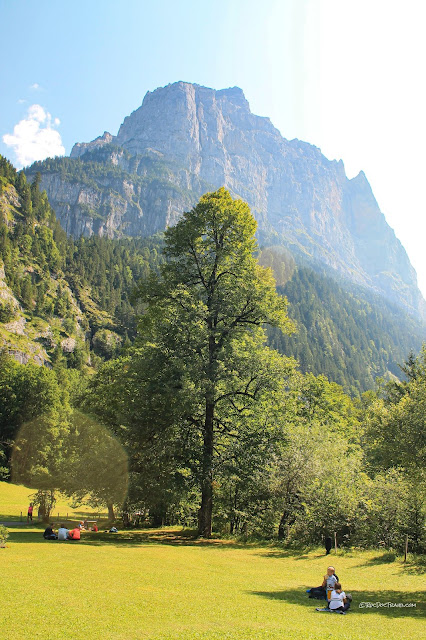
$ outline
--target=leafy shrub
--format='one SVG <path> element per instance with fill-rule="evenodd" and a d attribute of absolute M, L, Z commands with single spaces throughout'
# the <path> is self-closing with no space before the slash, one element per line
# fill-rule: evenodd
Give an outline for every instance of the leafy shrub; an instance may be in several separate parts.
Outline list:
<path fill-rule="evenodd" d="M 0 524 L 0 544 L 3 545 L 5 544 L 9 536 L 9 532 L 7 528 L 3 525 Z"/>

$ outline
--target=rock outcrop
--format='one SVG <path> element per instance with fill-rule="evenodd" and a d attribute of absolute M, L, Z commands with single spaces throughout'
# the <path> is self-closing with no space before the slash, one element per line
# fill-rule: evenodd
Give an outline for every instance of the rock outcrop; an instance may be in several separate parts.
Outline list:
<path fill-rule="evenodd" d="M 70 158 L 35 164 L 29 172 L 42 171 L 42 184 L 64 228 L 72 234 L 149 235 L 175 223 L 183 211 L 191 207 L 205 191 L 223 186 L 248 202 L 257 220 L 262 239 L 272 244 L 284 244 L 294 253 L 326 265 L 352 281 L 372 289 L 417 315 L 424 313 L 424 301 L 417 287 L 416 274 L 403 247 L 385 220 L 363 172 L 350 181 L 346 176 L 342 161 L 330 161 L 314 146 L 298 140 L 286 140 L 268 119 L 252 114 L 242 91 L 236 87 L 218 91 L 190 83 L 180 82 L 147 93 L 141 106 L 125 119 L 116 136 L 106 133 L 92 142 L 75 144 Z"/>
<path fill-rule="evenodd" d="M 93 141 L 89 143 L 76 143 L 73 147 L 70 157 L 75 158 L 79 157 L 85 154 L 86 152 L 91 151 L 112 143 L 114 138 L 110 133 L 105 131 L 103 135 L 98 137 Z"/>

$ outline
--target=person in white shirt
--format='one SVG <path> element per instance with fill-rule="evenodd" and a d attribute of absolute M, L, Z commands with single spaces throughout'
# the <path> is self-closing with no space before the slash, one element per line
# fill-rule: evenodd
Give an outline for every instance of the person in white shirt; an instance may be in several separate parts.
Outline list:
<path fill-rule="evenodd" d="M 63 541 L 68 539 L 68 529 L 65 528 L 63 524 L 61 524 L 61 526 L 58 530 L 58 540 L 60 541 L 62 540 Z"/>
<path fill-rule="evenodd" d="M 345 613 L 351 604 L 347 601 L 345 592 L 343 591 L 340 583 L 336 582 L 330 596 L 329 607 L 330 611 L 338 613 Z"/>

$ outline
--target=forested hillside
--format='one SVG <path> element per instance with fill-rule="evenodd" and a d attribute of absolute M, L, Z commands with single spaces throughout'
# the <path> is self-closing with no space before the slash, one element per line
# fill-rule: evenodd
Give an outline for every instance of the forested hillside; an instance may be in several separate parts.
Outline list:
<path fill-rule="evenodd" d="M 57 363 L 73 368 L 92 366 L 119 353 L 122 347 L 131 344 L 136 334 L 138 308 L 132 303 L 131 294 L 138 281 L 146 277 L 151 269 L 157 270 L 164 259 L 162 234 L 148 238 L 124 238 L 119 240 L 96 236 L 73 239 L 63 231 L 44 193 L 39 190 L 40 178 L 36 173 L 31 183 L 6 160 L 0 159 L 1 188 L 0 201 L 0 256 L 4 271 L 0 271 L 0 332 L 2 344 L 22 362 Z M 355 396 L 372 387 L 377 377 L 399 376 L 399 365 L 410 351 L 418 352 L 424 337 L 424 328 L 400 309 L 365 290 L 340 286 L 324 272 L 318 273 L 308 266 L 295 263 L 291 255 L 281 249 L 268 248 L 260 252 L 261 263 L 272 266 L 276 276 L 279 292 L 288 298 L 290 316 L 297 324 L 297 333 L 286 337 L 277 330 L 269 329 L 269 344 L 281 352 L 296 357 L 303 372 L 326 375 Z"/>
<path fill-rule="evenodd" d="M 18 173 L 7 160 L 0 158 L 1 191 L 0 196 L 0 333 L 3 346 L 22 362 L 34 361 L 40 364 L 53 364 L 61 359 L 63 365 L 72 368 L 96 364 L 96 357 L 110 357 L 133 338 L 136 332 L 135 309 L 130 303 L 129 298 L 135 283 L 147 274 L 150 268 L 157 268 L 162 261 L 160 241 L 156 238 L 123 240 L 116 242 L 97 237 L 74 240 L 64 232 L 48 202 L 45 192 L 39 192 L 39 175 L 29 184 L 23 172 Z"/>
<path fill-rule="evenodd" d="M 418 352 L 425 337 L 425 329 L 418 322 L 384 299 L 368 291 L 348 285 L 346 290 L 325 273 L 320 274 L 307 267 L 298 266 L 285 286 L 278 286 L 278 291 L 287 297 L 289 304 L 289 315 L 297 324 L 297 335 L 287 336 L 273 329 L 269 329 L 269 344 L 281 352 L 296 357 L 303 372 L 310 371 L 316 375 L 323 374 L 344 387 L 346 391 L 354 395 L 373 387 L 378 377 L 401 377 L 400 364 L 411 350 Z"/>
<path fill-rule="evenodd" d="M 317 542 L 334 530 L 340 544 L 401 546 L 408 533 L 412 550 L 424 551 L 424 480 L 420 471 L 424 462 L 424 423 L 426 351 L 408 357 L 410 345 L 421 338 L 421 328 L 385 303 L 343 289 L 333 280 L 295 262 L 288 252 L 257 248 L 254 236 L 256 224 L 246 204 L 223 189 L 207 195 L 162 237 L 113 240 L 98 237 L 70 239 L 60 227 L 36 176 L 32 183 L 1 158 L 1 263 L 0 442 L 0 478 L 23 482 L 37 491 L 34 499 L 47 519 L 58 491 L 93 504 L 107 506 L 111 523 L 120 509 L 127 525 L 132 513 L 144 514 L 149 524 L 190 523 L 206 538 L 214 531 Z M 373 386 L 375 374 L 398 373 L 397 361 L 404 362 L 405 382 L 391 381 L 364 395 L 359 392 Z M 331 459 L 340 473 L 331 475 L 323 459 Z M 259 262 L 273 267 L 277 280 Z M 269 327 L 269 348 L 265 343 L 265 326 Z"/>

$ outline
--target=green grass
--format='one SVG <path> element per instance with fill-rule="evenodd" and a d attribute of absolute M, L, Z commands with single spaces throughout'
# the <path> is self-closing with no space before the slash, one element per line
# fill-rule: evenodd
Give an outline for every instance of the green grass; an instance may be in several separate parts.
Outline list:
<path fill-rule="evenodd" d="M 41 536 L 41 530 L 12 529 L 7 549 L 0 549 L 2 576 L 0 590 L 0 627 L 8 640 L 75 635 L 99 639 L 177 639 L 194 640 L 306 638 L 315 639 L 395 639 L 424 637 L 425 600 L 421 590 L 424 585 L 421 567 L 411 564 L 405 567 L 398 561 L 390 562 L 379 552 L 355 552 L 332 558 L 343 584 L 354 596 L 353 609 L 345 616 L 317 613 L 314 607 L 321 603 L 306 598 L 305 589 L 319 583 L 328 563 L 321 550 L 298 554 L 277 549 L 217 541 L 202 543 L 168 532 L 101 534 L 83 534 L 82 543 L 45 542 Z M 379 602 L 416 602 L 416 609 L 361 609 L 358 604 L 365 601 Z"/>
<path fill-rule="evenodd" d="M 31 495 L 35 493 L 35 490 L 21 485 L 17 485 L 0 481 L 0 522 L 11 521 L 20 521 L 22 511 L 23 521 L 26 521 L 27 508 L 29 504 Z M 85 506 L 73 508 L 69 499 L 59 496 L 52 515 L 52 522 L 56 523 L 60 520 L 66 520 L 67 513 L 69 521 L 81 520 L 87 517 L 99 514 L 101 519 L 106 517 L 106 513 L 95 509 Z M 37 516 L 37 508 L 35 508 L 34 515 Z M 1 635 L 0 630 L 0 640 L 2 640 Z"/>
<path fill-rule="evenodd" d="M 330 557 L 345 588 L 353 594 L 354 600 L 351 611 L 345 616 L 315 612 L 320 601 L 308 600 L 305 588 L 319 584 L 329 562 L 320 549 L 297 553 L 276 547 L 236 543 L 231 541 L 198 541 L 191 539 L 189 532 L 166 530 L 93 534 L 84 532 L 81 543 L 43 541 L 40 529 L 23 526 L 12 529 L 7 549 L 0 549 L 0 640 L 26 640 L 31 638 L 72 637 L 113 640 L 213 640 L 352 639 L 396 640 L 425 637 L 425 608 L 423 567 L 412 560 L 406 565 L 391 555 L 378 551 L 341 553 Z M 416 608 L 359 608 L 359 602 L 416 602 Z"/>

